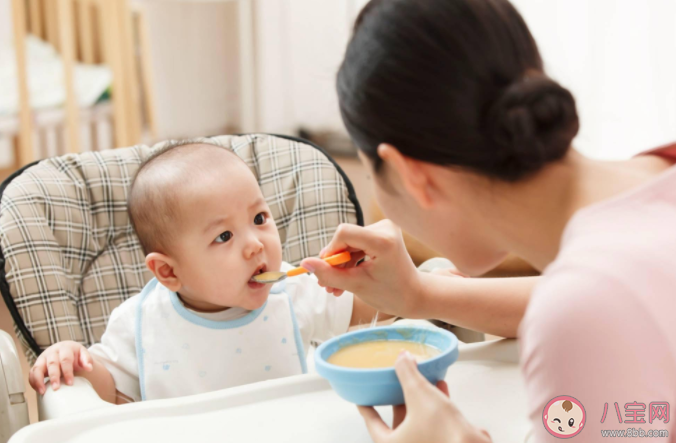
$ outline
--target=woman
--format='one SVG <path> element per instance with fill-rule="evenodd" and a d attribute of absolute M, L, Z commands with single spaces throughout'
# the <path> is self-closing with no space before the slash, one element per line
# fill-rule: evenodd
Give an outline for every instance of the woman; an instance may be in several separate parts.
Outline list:
<path fill-rule="evenodd" d="M 460 279 L 418 273 L 405 251 L 399 230 L 389 220 L 366 228 L 342 226 L 324 252 L 328 254 L 347 249 L 371 259 L 359 266 L 335 269 L 314 258 L 303 262 L 333 294 L 351 290 L 383 312 L 416 318 L 442 318 L 452 323 L 506 336 L 520 335 L 522 365 L 536 441 L 555 441 L 558 436 L 582 432 L 582 441 L 602 441 L 600 430 L 633 428 L 674 430 L 674 420 L 648 422 L 649 411 L 645 409 L 645 425 L 626 424 L 626 404 L 676 401 L 676 330 L 671 320 L 676 308 L 676 167 L 676 144 L 620 163 L 588 160 L 570 146 L 580 126 L 572 94 L 545 74 L 537 46 L 519 13 L 505 0 L 372 0 L 361 13 L 337 80 L 342 119 L 374 178 L 377 198 L 386 215 L 405 230 L 444 253 L 466 274 L 478 275 L 497 265 L 510 251 L 524 258 L 544 273 L 541 278 L 508 281 Z M 395 409 L 395 429 L 390 431 L 373 408 L 360 408 L 375 441 L 489 441 L 489 436 L 465 421 L 449 399 L 422 379 L 411 359 L 403 356 L 395 367 L 404 387 L 407 411 Z M 573 417 L 557 423 L 544 409 L 553 398 L 566 395 L 582 403 L 588 416 L 583 428 Z"/>

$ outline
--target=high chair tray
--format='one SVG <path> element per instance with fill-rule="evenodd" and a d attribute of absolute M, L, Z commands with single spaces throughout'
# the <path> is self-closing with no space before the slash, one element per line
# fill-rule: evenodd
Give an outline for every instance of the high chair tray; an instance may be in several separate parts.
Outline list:
<path fill-rule="evenodd" d="M 264 382 L 205 394 L 182 398 L 138 403 L 75 414 L 67 417 L 45 421 L 25 428 L 11 438 L 10 443 L 120 443 L 148 442 L 177 443 L 218 441 L 223 442 L 367 442 L 371 441 L 362 419 L 355 406 L 344 401 L 334 393 L 327 382 L 315 374 L 311 374 Z M 495 442 L 525 442 L 530 427 L 527 418 L 525 395 L 519 372 L 514 339 L 460 346 L 460 359 L 449 369 L 447 377 L 451 397 L 471 422 L 488 430 Z M 378 408 L 387 421 L 391 421 L 391 407 Z"/>

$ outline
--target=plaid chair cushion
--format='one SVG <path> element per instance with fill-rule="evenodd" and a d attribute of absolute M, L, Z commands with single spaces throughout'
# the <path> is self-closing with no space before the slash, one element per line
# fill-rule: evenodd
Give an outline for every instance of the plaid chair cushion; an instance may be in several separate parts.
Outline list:
<path fill-rule="evenodd" d="M 128 298 L 139 292 L 152 275 L 145 267 L 143 254 L 126 214 L 126 197 L 133 175 L 144 158 L 169 142 L 164 142 L 151 147 L 143 146 L 65 156 L 44 160 L 12 179 L 4 191 L 0 204 L 0 233 L 1 261 L 0 289 L 15 319 L 17 332 L 24 344 L 29 361 L 33 362 L 41 350 L 58 341 L 71 340 L 90 345 L 100 340 L 112 310 Z M 296 265 L 305 257 L 316 255 L 329 240 L 340 223 L 363 223 L 361 210 L 348 180 L 326 154 L 303 141 L 271 135 L 205 137 L 201 141 L 230 149 L 246 162 L 256 176 L 278 226 L 283 248 L 284 260 Z"/>

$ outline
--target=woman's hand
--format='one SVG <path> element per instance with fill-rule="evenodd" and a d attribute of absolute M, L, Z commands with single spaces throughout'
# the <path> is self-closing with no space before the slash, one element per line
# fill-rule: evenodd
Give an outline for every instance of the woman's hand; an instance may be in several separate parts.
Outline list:
<path fill-rule="evenodd" d="M 315 273 L 321 285 L 335 295 L 341 295 L 343 291 L 347 290 L 356 294 L 367 303 L 382 312 L 409 318 L 416 318 L 419 305 L 422 301 L 420 297 L 420 281 L 419 274 L 405 247 L 401 230 L 389 220 L 383 220 L 367 227 L 345 224 L 340 225 L 329 245 L 322 252 L 322 257 L 345 251 L 352 252 L 353 259 L 348 263 L 339 267 L 333 267 L 316 258 L 305 259 L 301 265 L 310 271 Z M 357 262 L 367 256 L 367 260 L 356 266 Z"/>
<path fill-rule="evenodd" d="M 44 379 L 48 375 L 54 391 L 59 389 L 61 376 L 63 376 L 64 380 L 67 385 L 73 385 L 74 373 L 80 371 L 91 372 L 93 369 L 93 360 L 85 347 L 78 343 L 71 341 L 64 341 L 55 344 L 46 349 L 38 358 L 30 371 L 29 378 L 30 385 L 40 394 L 44 394 L 46 389 Z"/>
<path fill-rule="evenodd" d="M 403 389 L 405 400 L 405 406 L 394 406 L 393 429 L 389 428 L 374 408 L 360 406 L 359 410 L 365 421 L 369 432 L 375 443 L 434 442 L 463 443 L 486 443 L 491 441 L 490 437 L 486 431 L 480 430 L 469 423 L 451 401 L 448 395 L 448 388 L 445 382 L 439 382 L 436 388 L 427 381 L 418 370 L 415 359 L 407 353 L 402 353 L 396 362 L 395 369 Z"/>

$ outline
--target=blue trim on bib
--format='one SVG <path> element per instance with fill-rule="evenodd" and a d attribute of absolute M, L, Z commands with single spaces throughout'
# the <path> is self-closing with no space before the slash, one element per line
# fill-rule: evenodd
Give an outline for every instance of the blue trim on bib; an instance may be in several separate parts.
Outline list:
<path fill-rule="evenodd" d="M 298 354 L 300 361 L 303 375 L 308 373 L 306 358 L 303 345 L 301 336 L 292 302 L 290 297 L 287 293 L 287 298 L 289 303 L 290 311 L 294 332 L 294 337 L 296 342 L 296 346 L 298 351 Z"/>
<path fill-rule="evenodd" d="M 228 320 L 218 321 L 206 319 L 192 312 L 185 307 L 178 297 L 177 293 L 167 290 L 169 293 L 172 305 L 176 311 L 181 317 L 190 322 L 199 326 L 214 329 L 230 329 L 244 326 L 254 321 L 267 306 L 267 299 L 263 306 L 255 310 L 251 311 L 245 316 L 232 320 Z"/>
<path fill-rule="evenodd" d="M 158 283 L 157 279 L 153 278 L 143 289 L 139 296 L 139 300 L 136 310 L 135 339 L 136 353 L 138 365 L 138 374 L 142 401 L 146 401 L 144 370 L 144 351 L 142 347 L 142 315 L 143 311 L 142 309 L 143 303 L 147 297 L 156 287 Z"/>

